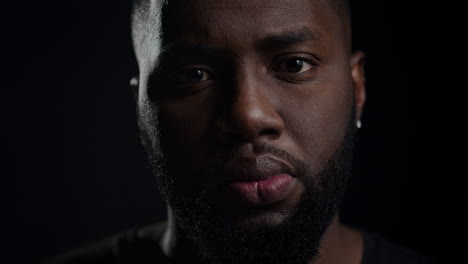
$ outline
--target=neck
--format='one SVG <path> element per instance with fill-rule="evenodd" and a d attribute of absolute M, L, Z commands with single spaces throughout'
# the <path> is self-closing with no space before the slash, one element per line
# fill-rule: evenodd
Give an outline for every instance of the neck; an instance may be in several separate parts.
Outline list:
<path fill-rule="evenodd" d="M 358 231 L 350 228 L 340 223 L 339 216 L 340 215 L 336 214 L 331 224 L 323 236 L 319 253 L 319 257 L 309 264 L 337 264 L 342 263 L 357 264 L 361 263 L 364 246 L 362 234 Z M 181 257 L 194 256 L 196 248 L 183 234 L 177 224 L 171 208 L 168 205 L 168 223 L 167 228 L 160 242 L 160 247 L 166 256 L 175 257 Z"/>
<path fill-rule="evenodd" d="M 340 263 L 359 264 L 362 260 L 364 245 L 362 234 L 358 231 L 344 225 L 340 221 L 338 213 L 333 219 L 332 223 L 324 234 L 319 252 L 319 256 L 312 264 L 336 264 Z"/>

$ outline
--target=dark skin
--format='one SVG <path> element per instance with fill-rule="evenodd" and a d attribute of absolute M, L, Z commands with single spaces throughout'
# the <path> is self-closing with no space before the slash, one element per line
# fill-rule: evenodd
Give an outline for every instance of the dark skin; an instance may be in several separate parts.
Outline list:
<path fill-rule="evenodd" d="M 318 174 L 343 140 L 347 125 L 352 118 L 360 119 L 365 100 L 364 56 L 361 52 L 351 53 L 348 27 L 327 1 L 300 0 L 261 1 L 203 0 L 199 1 L 186 1 L 186 9 L 171 23 L 178 25 L 176 30 L 160 42 L 136 41 L 136 50 L 140 71 L 138 97 L 139 123 L 148 134 L 154 133 L 156 111 L 164 153 L 173 174 L 174 192 L 183 195 L 194 196 L 199 192 L 204 192 L 218 214 L 235 219 L 235 223 L 247 231 L 260 226 L 275 226 L 285 221 L 303 196 L 305 188 L 294 166 L 289 161 L 270 153 L 257 153 L 254 147 L 264 144 L 275 147 L 312 166 L 312 175 Z M 241 174 L 240 168 L 261 170 L 263 165 L 248 165 L 263 158 L 268 159 L 267 166 L 284 167 L 294 178 L 288 191 L 273 205 L 246 206 L 224 198 L 219 188 L 229 176 L 204 173 L 222 153 L 235 148 L 240 157 L 225 163 L 229 175 Z M 360 263 L 363 247 L 361 234 L 341 224 L 337 213 L 323 237 L 319 257 L 312 263 Z M 167 197 L 169 212 L 169 227 L 160 245 L 167 255 L 191 255 L 193 248 L 184 236 L 171 209 L 171 199 Z M 150 24 L 156 29 L 158 24 Z"/>

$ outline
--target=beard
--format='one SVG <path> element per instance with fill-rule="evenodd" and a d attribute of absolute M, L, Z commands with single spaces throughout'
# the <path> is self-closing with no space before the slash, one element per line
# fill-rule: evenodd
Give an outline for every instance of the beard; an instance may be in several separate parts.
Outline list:
<path fill-rule="evenodd" d="M 298 169 L 298 178 L 304 185 L 304 192 L 298 204 L 281 223 L 272 225 L 257 225 L 252 228 L 247 228 L 238 224 L 234 219 L 216 213 L 209 201 L 207 192 L 205 188 L 197 193 L 181 194 L 177 190 L 173 172 L 160 147 L 150 143 L 150 137 L 143 128 L 142 133 L 142 139 L 149 156 L 150 162 L 158 179 L 158 186 L 163 197 L 170 205 L 179 233 L 190 241 L 195 248 L 201 263 L 267 263 L 271 264 L 278 263 L 304 264 L 309 263 L 318 257 L 322 238 L 337 212 L 345 191 L 347 181 L 351 173 L 352 156 L 355 130 L 354 118 L 350 118 L 344 137 L 321 171 L 313 174 L 311 167 L 306 163 L 283 151 L 270 146 L 257 146 L 262 151 L 272 153 L 288 161 Z M 205 173 L 214 173 L 208 169 Z"/>

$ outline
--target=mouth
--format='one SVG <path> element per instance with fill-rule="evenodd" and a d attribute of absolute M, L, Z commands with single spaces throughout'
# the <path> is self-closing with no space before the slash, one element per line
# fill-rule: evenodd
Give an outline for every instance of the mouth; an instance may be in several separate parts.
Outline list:
<path fill-rule="evenodd" d="M 285 199 L 294 187 L 297 181 L 296 174 L 292 165 L 287 162 L 270 155 L 261 155 L 263 156 L 242 157 L 229 162 L 226 167 L 226 173 L 227 179 L 221 185 L 221 190 L 220 194 L 221 200 L 227 201 L 231 206 L 248 208 L 263 207 L 278 203 Z"/>
<path fill-rule="evenodd" d="M 256 207 L 270 205 L 281 201 L 288 193 L 295 181 L 291 175 L 285 174 L 277 174 L 265 180 L 245 181 L 240 181 L 230 182 L 228 186 L 231 196 L 243 204 L 249 207 Z"/>

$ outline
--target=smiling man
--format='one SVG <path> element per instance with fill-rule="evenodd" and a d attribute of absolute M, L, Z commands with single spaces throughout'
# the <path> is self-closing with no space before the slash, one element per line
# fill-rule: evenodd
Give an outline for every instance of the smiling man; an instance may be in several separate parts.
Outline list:
<path fill-rule="evenodd" d="M 360 118 L 365 101 L 364 53 L 352 52 L 349 8 L 344 0 L 168 0 L 141 0 L 134 4 L 132 19 L 133 41 L 140 73 L 132 82 L 137 100 L 137 113 L 142 139 L 168 208 L 168 222 L 140 230 L 119 235 L 107 241 L 68 255 L 60 260 L 64 263 L 110 262 L 147 263 L 298 263 L 331 264 L 426 263 L 423 258 L 412 252 L 394 245 L 374 235 L 347 227 L 340 223 L 337 209 L 343 196 L 347 180 L 350 175 L 354 134 L 360 126 Z"/>

